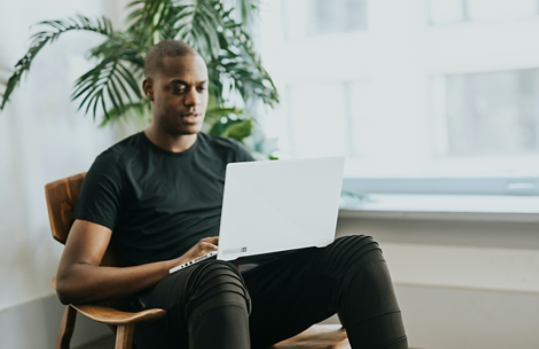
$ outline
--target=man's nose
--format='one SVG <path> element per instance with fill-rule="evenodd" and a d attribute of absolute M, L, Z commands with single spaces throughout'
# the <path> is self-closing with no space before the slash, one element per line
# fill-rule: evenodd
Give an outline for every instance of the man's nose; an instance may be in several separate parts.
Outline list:
<path fill-rule="evenodd" d="M 200 97 L 197 92 L 195 88 L 190 88 L 187 94 L 186 95 L 185 101 L 185 105 L 190 106 L 196 106 L 200 104 L 201 102 Z"/>

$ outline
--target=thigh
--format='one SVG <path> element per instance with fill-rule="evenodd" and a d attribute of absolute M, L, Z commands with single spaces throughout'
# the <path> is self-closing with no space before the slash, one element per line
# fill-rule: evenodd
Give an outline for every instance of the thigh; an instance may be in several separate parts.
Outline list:
<path fill-rule="evenodd" d="M 217 307 L 236 305 L 249 310 L 250 300 L 245 288 L 241 275 L 232 264 L 222 261 L 210 260 L 201 262 L 168 276 L 159 282 L 156 286 L 137 295 L 135 301 L 138 306 L 136 310 L 155 308 L 164 309 L 167 313 L 165 317 L 154 322 L 137 325 L 135 332 L 135 341 L 138 348 L 188 348 L 191 320 L 202 313 Z"/>
<path fill-rule="evenodd" d="M 245 281 L 251 295 L 253 304 L 250 322 L 251 340 L 254 348 L 267 346 L 295 335 L 306 329 L 310 326 L 327 318 L 337 312 L 339 303 L 338 292 L 351 258 L 360 257 L 374 250 L 379 250 L 378 245 L 369 237 L 357 236 L 351 238 L 347 237 L 338 239 L 333 243 L 323 248 L 311 248 L 291 252 L 279 259 L 262 265 L 244 275 Z M 349 246 L 360 244 L 360 248 Z M 358 257 L 357 250 L 362 251 Z"/>
<path fill-rule="evenodd" d="M 163 309 L 167 312 L 165 317 L 154 321 L 136 324 L 134 339 L 137 348 L 143 349 L 188 348 L 188 336 L 187 325 L 181 314 L 180 299 L 182 294 L 186 293 L 185 286 L 194 268 L 187 268 L 166 277 L 153 287 L 138 294 L 133 301 L 134 310 L 138 311 L 146 309 L 157 308 Z"/>

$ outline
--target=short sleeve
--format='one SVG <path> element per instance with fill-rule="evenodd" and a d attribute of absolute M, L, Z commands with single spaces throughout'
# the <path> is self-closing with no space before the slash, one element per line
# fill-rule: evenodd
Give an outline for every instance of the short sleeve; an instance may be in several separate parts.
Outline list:
<path fill-rule="evenodd" d="M 122 174 L 117 160 L 110 153 L 106 152 L 97 157 L 87 174 L 83 182 L 80 196 L 72 218 L 90 221 L 114 230 L 117 222 L 121 207 L 122 197 Z"/>
<path fill-rule="evenodd" d="M 239 142 L 234 140 L 234 144 L 236 145 L 236 157 L 235 162 L 240 162 L 255 161 L 255 159 L 249 151 L 243 144 Z"/>

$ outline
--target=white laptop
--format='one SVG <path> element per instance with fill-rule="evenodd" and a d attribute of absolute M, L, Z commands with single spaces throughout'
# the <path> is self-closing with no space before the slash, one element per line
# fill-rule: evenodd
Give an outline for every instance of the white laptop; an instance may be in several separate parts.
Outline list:
<path fill-rule="evenodd" d="M 239 259 L 248 262 L 253 259 L 244 257 L 261 256 L 277 252 L 312 247 L 323 247 L 334 241 L 341 191 L 345 157 L 332 157 L 271 161 L 231 163 L 227 165 L 220 227 L 218 252 L 213 252 L 171 269 L 170 274 L 200 261 L 217 255 L 217 259 L 230 261 Z"/>

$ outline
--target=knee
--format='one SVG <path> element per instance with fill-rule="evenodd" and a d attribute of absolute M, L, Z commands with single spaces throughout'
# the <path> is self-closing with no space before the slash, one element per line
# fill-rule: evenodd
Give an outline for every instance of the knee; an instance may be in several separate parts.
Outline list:
<path fill-rule="evenodd" d="M 380 250 L 379 244 L 370 236 L 362 235 L 353 235 L 349 236 L 345 236 L 337 238 L 330 246 L 334 249 L 340 253 L 351 254 L 363 254 L 370 251 L 375 250 Z"/>
<path fill-rule="evenodd" d="M 197 312 L 200 313 L 218 307 L 230 305 L 244 307 L 249 313 L 251 304 L 249 294 L 242 277 L 238 270 L 230 263 L 224 261 L 212 260 L 200 264 L 192 273 L 189 279 L 188 296 L 188 308 L 198 308 Z"/>
<path fill-rule="evenodd" d="M 235 266 L 228 262 L 217 260 L 211 260 L 200 264 L 196 270 L 194 270 L 190 279 L 193 287 L 199 292 L 207 294 L 208 293 L 214 294 L 230 292 L 235 292 L 243 295 L 247 295 L 247 290 L 241 275 Z"/>
<path fill-rule="evenodd" d="M 383 259 L 379 244 L 370 236 L 360 235 L 356 235 L 352 236 L 345 236 L 337 239 L 327 247 L 327 251 L 328 263 L 337 267 L 340 269 L 348 269 L 353 266 L 364 264 L 373 259 Z"/>
<path fill-rule="evenodd" d="M 334 242 L 318 252 L 315 264 L 317 269 L 322 273 L 330 275 L 335 278 L 340 286 L 346 285 L 351 277 L 373 262 L 377 260 L 383 261 L 384 259 L 380 248 L 377 242 L 370 236 L 359 235 L 355 236 L 347 236 L 338 238 Z"/>

